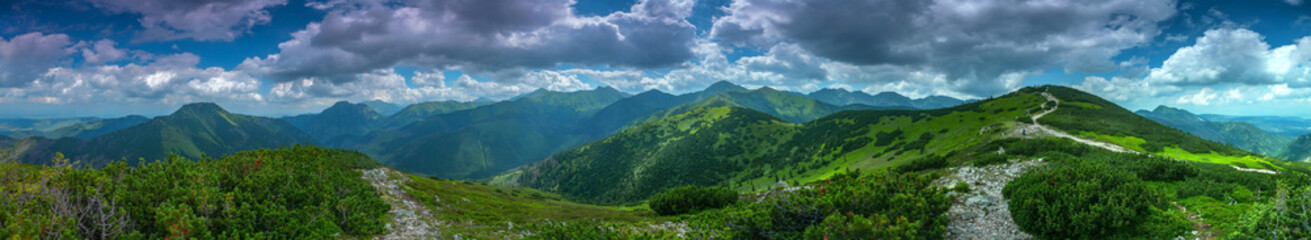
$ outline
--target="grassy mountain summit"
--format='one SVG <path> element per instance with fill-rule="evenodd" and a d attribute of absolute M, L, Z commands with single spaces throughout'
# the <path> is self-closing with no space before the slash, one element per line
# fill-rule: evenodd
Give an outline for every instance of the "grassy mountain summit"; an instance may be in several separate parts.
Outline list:
<path fill-rule="evenodd" d="M 1039 135 L 1039 130 L 1022 120 L 1042 111 L 1052 111 L 1041 122 L 1081 138 L 1151 154 L 1172 155 L 1181 159 L 1218 162 L 1229 161 L 1246 168 L 1267 168 L 1268 160 L 1249 157 L 1246 152 L 1189 135 L 1143 118 L 1095 96 L 1065 87 L 1045 86 L 1027 88 L 996 98 L 936 110 L 860 110 L 839 112 L 809 122 L 794 124 L 750 108 L 699 103 L 718 101 L 713 99 L 678 107 L 688 109 L 552 156 L 547 159 L 497 177 L 494 182 L 554 191 L 586 201 L 611 204 L 638 201 L 661 190 L 683 185 L 722 186 L 744 191 L 771 186 L 780 180 L 814 181 L 850 169 L 877 170 L 900 166 L 922 159 L 941 158 L 964 161 L 979 148 L 998 139 Z M 1060 108 L 1053 108 L 1048 95 L 1061 100 Z M 1137 139 L 1152 139 L 1151 146 Z M 1080 125 L 1066 122 L 1077 117 Z"/>
<path fill-rule="evenodd" d="M 155 118 L 138 125 L 86 140 L 72 138 L 50 139 L 31 139 L 34 143 L 28 148 L 19 150 L 24 153 L 24 161 L 29 163 L 44 164 L 57 153 L 62 153 L 71 159 L 97 165 L 122 158 L 155 160 L 163 159 L 171 153 L 198 160 L 202 155 L 217 156 L 229 155 L 241 151 L 316 142 L 313 138 L 285 121 L 269 118 L 230 113 L 213 103 L 191 103 L 183 106 L 172 114 Z"/>

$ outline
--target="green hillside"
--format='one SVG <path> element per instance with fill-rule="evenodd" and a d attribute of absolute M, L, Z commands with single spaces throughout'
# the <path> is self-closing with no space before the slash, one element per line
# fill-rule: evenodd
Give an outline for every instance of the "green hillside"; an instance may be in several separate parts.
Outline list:
<path fill-rule="evenodd" d="M 575 132 L 586 135 L 591 139 L 595 139 L 607 136 L 639 124 L 658 119 L 652 115 L 671 108 L 712 97 L 724 93 L 746 92 L 750 90 L 726 81 L 717 81 L 701 91 L 677 95 L 672 95 L 656 90 L 652 90 L 619 100 L 605 107 L 589 118 L 584 120 Z M 663 116 L 669 113 L 662 113 L 655 116 Z"/>
<path fill-rule="evenodd" d="M 865 105 L 852 105 L 840 106 L 829 104 L 810 98 L 775 90 L 767 87 L 749 91 L 727 92 L 715 94 L 691 103 L 671 107 L 628 122 L 622 129 L 626 129 L 646 123 L 656 121 L 662 118 L 680 114 L 704 107 L 735 106 L 743 107 L 755 110 L 778 117 L 789 122 L 806 122 L 844 110 L 869 109 L 881 109 Z"/>
<path fill-rule="evenodd" d="M 1029 87 L 1001 97 L 938 110 L 869 110 L 841 112 L 801 124 L 792 124 L 753 109 L 723 106 L 687 107 L 688 111 L 660 119 L 552 156 L 548 159 L 497 177 L 493 182 L 555 191 L 581 200 L 612 204 L 639 201 L 661 190 L 682 185 L 723 186 L 745 191 L 767 188 L 780 180 L 815 181 L 845 170 L 879 170 L 903 165 L 917 159 L 951 156 L 958 161 L 971 151 L 1008 134 L 1013 137 L 1027 131 L 1025 121 L 1031 112 L 1038 112 L 1047 99 L 1041 94 L 1046 91 L 1064 101 L 1059 109 L 1042 118 L 1041 122 L 1071 133 L 1111 144 L 1124 144 L 1127 149 L 1147 149 L 1146 153 L 1168 155 L 1188 160 L 1231 163 L 1250 168 L 1276 168 L 1270 161 L 1228 146 L 1204 140 L 1158 124 L 1091 95 L 1067 87 Z M 1067 119 L 1082 117 L 1079 124 L 1070 124 Z M 1152 139 L 1150 144 L 1133 139 Z M 1088 109 L 1097 110 L 1090 117 Z"/>
<path fill-rule="evenodd" d="M 254 149 L 294 145 L 300 143 L 314 143 L 315 139 L 283 120 L 229 113 L 214 103 L 191 103 L 183 106 L 172 114 L 155 118 L 144 123 L 87 140 L 71 138 L 51 139 L 28 139 L 35 142 L 31 147 L 22 150 L 25 163 L 43 164 L 57 153 L 61 153 L 73 160 L 99 166 L 116 159 L 143 159 L 150 160 L 163 159 L 171 153 L 192 159 L 199 159 L 202 155 L 221 156 Z"/>
<path fill-rule="evenodd" d="M 1185 110 L 1160 106 L 1152 111 L 1140 110 L 1136 112 L 1138 114 L 1167 126 L 1175 128 L 1210 141 L 1228 144 L 1241 149 L 1269 156 L 1274 156 L 1293 139 L 1287 137 L 1267 132 L 1249 123 L 1243 122 L 1213 122 Z"/>
<path fill-rule="evenodd" d="M 378 113 L 383 116 L 390 116 L 397 113 L 402 110 L 402 106 L 380 100 L 371 100 L 360 103 L 368 106 L 372 109 Z"/>
<path fill-rule="evenodd" d="M 85 139 L 94 138 L 108 133 L 140 124 L 150 120 L 151 119 L 138 115 L 132 115 L 119 118 L 105 119 L 76 124 L 60 128 L 53 131 L 46 135 L 47 138 L 58 138 L 71 137 Z"/>
<path fill-rule="evenodd" d="M 980 132 L 986 126 L 996 126 L 1022 115 L 1027 107 L 1041 104 L 1042 98 L 1033 93 L 1019 92 L 1005 98 L 934 111 L 884 110 L 845 111 L 803 124 L 793 124 L 752 109 L 727 106 L 694 108 L 690 111 L 661 119 L 553 156 L 549 159 L 499 177 L 500 182 L 556 191 L 585 200 L 606 203 L 620 203 L 640 200 L 662 189 L 682 185 L 727 186 L 744 191 L 767 188 L 782 179 L 816 180 L 849 169 L 879 169 L 902 164 L 934 153 L 943 154 L 981 144 L 999 134 L 1001 130 Z M 617 179 L 596 176 L 611 176 Z"/>
<path fill-rule="evenodd" d="M 364 103 L 354 104 L 344 101 L 339 101 L 330 107 L 317 114 L 306 114 L 282 118 L 284 120 L 313 137 L 320 142 L 329 142 L 343 136 L 358 136 L 368 133 L 376 128 L 383 116 Z"/>
<path fill-rule="evenodd" d="M 514 100 L 495 103 L 475 108 L 436 115 L 400 128 L 379 130 L 361 137 L 334 142 L 334 146 L 360 150 L 369 154 L 387 165 L 422 175 L 450 178 L 482 178 L 533 161 L 542 159 L 550 154 L 576 145 L 584 141 L 581 137 L 570 133 L 580 121 L 606 106 L 628 95 L 611 88 L 599 88 L 594 90 L 565 93 L 546 91 L 538 91 L 519 97 Z M 401 116 L 405 111 L 396 115 Z"/>
<path fill-rule="evenodd" d="M 380 124 L 380 128 L 398 128 L 427 118 L 435 115 L 464 110 L 470 109 L 489 104 L 488 102 L 468 102 L 446 101 L 431 101 L 420 103 L 412 104 L 405 107 L 390 115 Z"/>
<path fill-rule="evenodd" d="M 1280 151 L 1277 156 L 1282 159 L 1293 161 L 1307 162 L 1311 162 L 1311 134 L 1297 137 L 1294 141 L 1291 142 Z"/>

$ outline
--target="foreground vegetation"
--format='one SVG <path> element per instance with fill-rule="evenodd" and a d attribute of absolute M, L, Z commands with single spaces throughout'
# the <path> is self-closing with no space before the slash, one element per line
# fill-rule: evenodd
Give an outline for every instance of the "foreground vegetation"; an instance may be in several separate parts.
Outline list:
<path fill-rule="evenodd" d="M 0 236 L 22 239 L 80 238 L 99 239 L 324 239 L 339 236 L 367 236 L 383 233 L 389 207 L 355 169 L 376 166 L 371 160 L 357 152 L 301 146 L 244 152 L 219 159 L 204 157 L 194 161 L 173 155 L 164 160 L 132 167 L 125 161 L 116 161 L 100 169 L 84 169 L 80 163 L 70 163 L 59 154 L 48 167 L 21 165 L 8 161 L 0 164 Z"/>

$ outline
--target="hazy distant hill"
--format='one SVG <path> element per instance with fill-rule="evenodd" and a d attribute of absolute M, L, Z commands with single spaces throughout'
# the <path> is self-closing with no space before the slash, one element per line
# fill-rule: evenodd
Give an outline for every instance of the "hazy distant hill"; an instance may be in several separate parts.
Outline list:
<path fill-rule="evenodd" d="M 282 118 L 321 142 L 328 142 L 342 136 L 357 136 L 366 134 L 374 129 L 384 117 L 365 104 L 354 104 L 344 101 L 339 101 L 330 107 L 317 114 L 306 114 Z"/>
<path fill-rule="evenodd" d="M 817 100 L 827 103 L 841 106 L 853 104 L 861 104 L 878 107 L 905 107 L 923 109 L 933 109 L 954 106 L 964 103 L 962 100 L 944 96 L 931 96 L 919 99 L 912 99 L 894 92 L 883 92 L 873 95 L 868 94 L 862 91 L 850 91 L 838 88 L 825 88 L 806 95 Z"/>
<path fill-rule="evenodd" d="M 402 110 L 402 106 L 395 104 L 379 100 L 371 100 L 364 102 L 360 103 L 368 106 L 379 114 L 383 116 L 390 116 Z"/>
<path fill-rule="evenodd" d="M 409 105 L 395 113 L 387 117 L 380 125 L 381 128 L 395 128 L 402 127 L 411 123 L 419 121 L 435 115 L 457 111 L 470 109 L 492 103 L 479 101 L 471 102 L 443 101 L 431 101 L 429 102 L 417 103 Z"/>
<path fill-rule="evenodd" d="M 1212 114 L 1202 114 L 1201 117 L 1214 122 L 1244 122 L 1249 123 L 1265 131 L 1272 133 L 1286 136 L 1291 138 L 1307 134 L 1311 134 L 1311 119 L 1299 117 L 1281 116 L 1235 116 Z"/>
<path fill-rule="evenodd" d="M 144 123 L 87 140 L 72 138 L 48 139 L 34 138 L 26 141 L 35 141 L 30 148 L 23 149 L 25 162 L 40 164 L 45 163 L 57 152 L 62 153 L 72 159 L 94 164 L 102 164 L 107 160 L 144 158 L 149 161 L 163 159 L 170 153 L 193 159 L 199 159 L 202 154 L 215 157 L 261 148 L 273 148 L 301 143 L 317 143 L 312 137 L 283 120 L 230 113 L 213 103 L 192 103 L 183 106 L 172 114 L 155 118 Z"/>
<path fill-rule="evenodd" d="M 1248 123 L 1242 122 L 1213 122 L 1185 110 L 1163 106 L 1159 106 L 1152 111 L 1140 110 L 1135 113 L 1171 127 L 1176 128 L 1202 138 L 1217 142 L 1229 144 L 1242 149 L 1270 156 L 1274 156 L 1288 144 L 1292 139 L 1288 137 L 1266 132 Z"/>
<path fill-rule="evenodd" d="M 31 136 L 44 136 L 50 132 L 64 127 L 71 126 L 76 124 L 100 120 L 100 118 L 90 117 L 80 117 L 76 118 L 57 118 L 41 119 L 19 118 L 0 119 L 0 135 L 5 135 L 14 138 L 21 138 Z"/>
<path fill-rule="evenodd" d="M 601 108 L 629 95 L 612 88 L 600 88 L 592 90 L 565 93 L 542 90 L 523 95 L 512 100 L 485 105 L 474 108 L 435 115 L 399 128 L 379 130 L 358 138 L 342 140 L 333 145 L 364 151 L 382 162 L 397 168 L 417 173 L 452 178 L 474 178 L 485 177 L 545 156 L 581 142 L 580 137 L 569 134 L 575 125 Z"/>
<path fill-rule="evenodd" d="M 151 119 L 138 115 L 130 115 L 124 117 L 98 120 L 76 124 L 60 128 L 50 132 L 46 137 L 51 138 L 55 138 L 72 137 L 84 139 L 88 139 L 96 137 L 115 131 L 123 129 L 143 123 Z"/>

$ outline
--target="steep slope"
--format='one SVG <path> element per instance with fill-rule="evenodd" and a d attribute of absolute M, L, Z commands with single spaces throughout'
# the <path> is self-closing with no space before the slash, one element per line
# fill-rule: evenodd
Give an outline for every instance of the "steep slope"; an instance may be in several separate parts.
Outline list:
<path fill-rule="evenodd" d="M 1294 139 L 1288 137 L 1267 132 L 1249 123 L 1241 122 L 1220 122 L 1212 124 L 1217 125 L 1226 138 L 1223 142 L 1234 146 L 1244 150 L 1269 156 L 1275 156 Z"/>
<path fill-rule="evenodd" d="M 589 139 L 596 139 L 610 135 L 620 130 L 636 125 L 631 123 L 636 119 L 640 119 L 657 112 L 711 97 L 721 93 L 744 92 L 749 90 L 727 81 L 718 81 L 709 86 L 704 90 L 675 96 L 656 90 L 652 90 L 619 100 L 607 106 L 580 124 L 576 132 L 587 135 Z M 649 120 L 639 121 L 639 123 L 654 119 L 645 118 Z"/>
<path fill-rule="evenodd" d="M 84 139 L 88 139 L 96 137 L 115 131 L 123 129 L 143 123 L 151 119 L 138 115 L 131 115 L 119 118 L 105 119 L 76 124 L 51 131 L 46 137 L 51 138 L 56 138 L 71 137 Z"/>
<path fill-rule="evenodd" d="M 372 100 L 360 103 L 366 105 L 375 111 L 379 114 L 383 116 L 390 116 L 397 113 L 402 110 L 402 106 L 380 100 Z"/>
<path fill-rule="evenodd" d="M 1311 162 L 1311 134 L 1300 136 L 1290 143 L 1283 149 L 1279 152 L 1278 157 L 1287 160 L 1305 162 Z"/>
<path fill-rule="evenodd" d="M 748 108 L 781 118 L 790 122 L 807 122 L 842 110 L 879 109 L 885 109 L 858 104 L 839 106 L 829 104 L 807 97 L 799 96 L 765 87 L 754 90 L 742 92 L 728 92 L 716 94 L 701 100 L 659 111 L 627 123 L 622 129 L 629 128 L 666 117 L 680 114 L 704 107 L 737 106 Z"/>
<path fill-rule="evenodd" d="M 230 113 L 213 103 L 191 103 L 183 106 L 171 115 L 158 117 L 144 123 L 87 140 L 71 138 L 53 139 L 34 139 L 36 145 L 23 152 L 27 163 L 46 164 L 58 151 L 73 160 L 94 165 L 102 165 L 108 160 L 144 158 L 148 161 L 163 159 L 171 153 L 192 159 L 200 159 L 202 154 L 215 157 L 227 155 L 242 151 L 317 142 L 310 136 L 283 120 Z"/>
<path fill-rule="evenodd" d="M 1157 145 L 1150 153 L 1165 153 L 1169 149 L 1186 149 L 1198 156 L 1214 157 L 1208 160 L 1169 151 L 1182 159 L 1204 161 L 1245 160 L 1249 153 L 1192 136 L 1148 120 L 1094 96 L 1067 87 L 1028 87 L 1002 97 L 936 110 L 867 110 L 839 112 L 810 122 L 793 124 L 752 109 L 730 106 L 696 107 L 551 156 L 544 160 L 493 178 L 493 183 L 524 186 L 557 192 L 586 201 L 610 204 L 638 201 L 664 189 L 684 185 L 723 186 L 745 191 L 772 186 L 779 180 L 812 181 L 850 169 L 881 169 L 904 165 L 915 160 L 942 157 L 963 162 L 983 146 L 999 138 L 1030 137 L 1022 130 L 1029 125 L 1016 120 L 1025 119 L 1048 104 L 1046 90 L 1063 100 L 1073 100 L 1040 119 L 1058 129 L 1077 133 L 1084 131 L 1093 136 L 1119 136 L 1111 139 L 1153 139 Z M 1078 129 L 1062 120 L 1079 115 L 1086 124 L 1073 126 L 1102 129 L 1118 126 L 1123 132 Z M 1267 160 L 1257 159 L 1233 162 L 1251 168 L 1263 168 L 1258 164 Z M 1092 116 L 1084 116 L 1083 109 L 1076 104 L 1103 110 Z M 1142 150 L 1151 146 L 1131 141 L 1125 148 Z M 1123 144 L 1113 141 L 1106 144 Z"/>
<path fill-rule="evenodd" d="M 470 109 L 489 104 L 491 102 L 468 102 L 446 101 L 432 101 L 420 103 L 412 104 L 387 117 L 380 126 L 382 128 L 398 128 L 427 118 L 435 115 L 457 111 Z"/>
<path fill-rule="evenodd" d="M 375 129 L 383 117 L 366 104 L 354 104 L 344 101 L 339 101 L 330 107 L 317 114 L 306 114 L 283 118 L 287 122 L 307 133 L 320 142 L 329 142 L 339 137 L 346 136 L 357 136 L 365 134 Z"/>
<path fill-rule="evenodd" d="M 519 97 L 514 100 L 501 102 L 465 110 L 436 115 L 400 128 L 375 131 L 362 137 L 347 139 L 333 144 L 341 147 L 360 150 L 393 167 L 418 174 L 451 178 L 482 178 L 545 157 L 551 153 L 572 147 L 582 142 L 582 137 L 570 133 L 580 121 L 603 107 L 628 96 L 612 88 L 599 88 L 594 90 L 564 93 L 548 91 L 539 91 Z"/>
<path fill-rule="evenodd" d="M 1219 142 L 1224 142 L 1225 134 L 1221 133 L 1219 129 L 1209 121 L 1182 109 L 1173 108 L 1162 105 L 1151 111 L 1141 110 L 1134 112 L 1138 114 L 1167 126 L 1173 127 L 1196 136 L 1209 140 Z"/>

